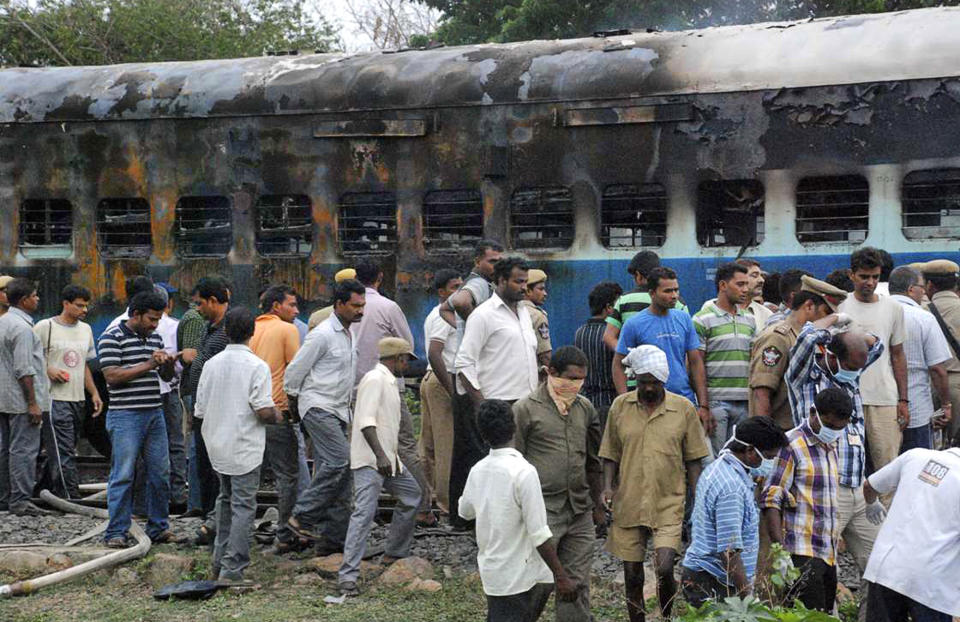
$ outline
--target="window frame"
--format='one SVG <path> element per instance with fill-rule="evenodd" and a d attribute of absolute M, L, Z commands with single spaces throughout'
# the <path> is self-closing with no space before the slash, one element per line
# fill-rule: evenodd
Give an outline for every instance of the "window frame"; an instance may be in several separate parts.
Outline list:
<path fill-rule="evenodd" d="M 175 206 L 174 235 L 176 242 L 176 252 L 178 256 L 186 258 L 226 258 L 234 248 L 233 201 L 228 195 L 183 195 L 178 198 Z M 206 210 L 226 210 L 228 217 L 225 223 L 210 229 L 202 228 L 194 228 L 184 229 L 182 214 L 185 208 L 181 205 L 186 201 L 191 201 L 212 200 L 222 201 L 226 205 L 206 206 L 201 207 Z M 216 252 L 195 252 L 196 242 L 190 241 L 194 238 L 207 237 L 212 230 L 225 229 L 224 238 L 229 238 L 229 243 L 223 251 L 222 241 L 206 242 L 214 248 Z M 191 252 L 186 251 L 186 244 L 191 244 Z"/>
<path fill-rule="evenodd" d="M 258 194 L 254 207 L 254 241 L 256 250 L 259 255 L 265 257 L 307 257 L 312 254 L 314 237 L 313 202 L 309 196 L 304 194 Z M 264 250 L 264 244 L 272 240 L 288 240 L 299 240 L 302 234 L 306 243 L 306 250 L 276 252 Z M 280 228 L 264 228 L 264 214 L 266 210 L 282 210 L 281 220 L 285 225 Z M 291 219 L 290 212 L 291 208 L 306 209 L 306 217 L 297 216 L 298 224 L 290 224 Z M 264 199 L 279 199 L 280 204 L 264 205 Z M 281 204 L 284 199 L 293 199 L 298 202 L 290 206 Z M 301 247 L 299 241 L 296 246 Z"/>
<path fill-rule="evenodd" d="M 17 236 L 18 250 L 24 257 L 40 259 L 69 257 L 73 252 L 74 234 L 74 212 L 73 203 L 67 198 L 27 198 L 22 200 L 19 207 Z M 51 217 L 59 208 L 59 213 L 69 213 L 69 222 L 65 225 L 69 230 L 68 241 L 64 242 L 53 241 L 54 230 L 58 226 Z M 43 215 L 42 222 L 38 223 L 26 218 L 28 210 L 33 212 L 37 203 L 42 203 Z M 28 236 L 34 236 L 38 233 L 34 231 L 27 232 L 27 228 L 36 228 L 38 224 L 45 243 L 39 244 L 27 240 Z"/>
<path fill-rule="evenodd" d="M 527 252 L 556 252 L 567 251 L 571 249 L 576 238 L 576 212 L 572 190 L 568 186 L 556 185 L 554 186 L 519 186 L 515 188 L 510 197 L 508 222 L 510 247 L 515 250 Z M 541 225 L 517 225 L 517 217 L 526 218 L 533 216 L 542 219 L 544 215 L 542 209 L 531 210 L 526 213 L 518 213 L 518 196 L 534 192 L 539 193 L 536 201 L 537 205 L 542 205 L 546 199 L 548 205 L 553 202 L 569 204 L 569 210 L 553 212 L 548 212 L 548 215 L 562 215 L 569 214 L 569 237 L 555 236 L 543 237 L 542 232 L 550 230 Z M 535 238 L 525 238 L 532 243 L 523 243 L 523 239 L 518 236 L 527 231 L 539 231 L 541 235 Z M 557 200 L 545 197 L 546 193 L 558 193 L 566 195 Z M 559 225 L 547 225 L 547 227 L 554 227 L 558 230 L 564 230 L 568 228 L 565 224 Z M 561 244 L 552 243 L 556 240 L 560 240 Z M 547 243 L 536 243 L 544 240 Z"/>
<path fill-rule="evenodd" d="M 638 249 L 649 249 L 662 247 L 666 241 L 668 224 L 669 196 L 665 186 L 658 182 L 645 182 L 643 183 L 619 183 L 606 185 L 601 194 L 599 217 L 599 229 L 601 246 L 611 250 Z M 620 208 L 620 211 L 637 211 L 641 216 L 648 211 L 653 213 L 662 212 L 662 233 L 654 233 L 648 235 L 656 235 L 659 239 L 658 244 L 643 244 L 644 230 L 658 229 L 660 222 L 648 228 L 636 226 L 615 225 L 605 221 L 606 212 L 615 210 L 612 206 L 608 208 L 607 202 L 623 200 L 643 202 L 651 199 L 658 202 L 662 202 L 662 211 L 652 208 L 648 209 L 641 206 L 628 209 Z M 610 240 L 623 238 L 623 236 L 613 237 L 609 231 L 616 228 L 631 230 L 630 237 L 632 244 L 612 245 Z M 637 191 L 633 194 L 624 193 L 617 195 L 612 193 L 612 189 L 627 189 L 634 187 Z M 658 194 L 644 193 L 644 189 L 652 190 L 657 189 Z M 637 243 L 638 236 L 642 242 Z"/>
<path fill-rule="evenodd" d="M 954 239 L 960 235 L 960 168 L 943 168 L 920 169 L 911 171 L 902 179 L 900 189 L 901 221 L 901 231 L 905 238 L 912 241 Z M 920 197 L 907 198 L 908 189 L 918 189 L 924 187 L 935 187 L 939 185 L 956 186 L 956 207 L 952 208 L 945 205 L 938 208 L 938 213 L 930 212 L 914 211 L 908 214 L 908 202 L 913 201 L 944 201 L 949 201 L 949 197 L 936 197 L 932 198 Z M 939 225 L 908 225 L 908 220 L 911 216 L 915 218 L 929 217 L 934 215 L 938 217 Z M 953 183 L 938 184 L 933 180 L 925 182 L 910 182 L 910 177 L 928 177 L 932 178 L 939 175 L 946 177 L 951 176 Z M 959 223 L 955 226 L 942 224 L 944 218 L 955 218 Z M 923 230 L 935 230 L 930 235 L 923 235 Z M 949 229 L 953 229 L 957 233 L 951 234 Z"/>
<path fill-rule="evenodd" d="M 424 195 L 422 203 L 422 231 L 424 248 L 435 253 L 456 253 L 471 249 L 475 246 L 475 243 L 484 237 L 485 216 L 482 191 L 465 187 L 464 189 L 437 189 L 429 191 Z M 463 228 L 469 228 L 475 232 L 460 236 L 455 240 L 445 240 L 431 237 L 430 232 L 435 231 L 443 232 L 455 228 L 450 226 L 434 225 L 429 222 L 435 218 L 441 220 L 464 218 L 474 220 L 478 219 L 480 224 L 472 223 Z M 430 214 L 430 206 L 451 205 L 467 205 L 472 209 L 476 208 L 476 213 L 456 214 Z M 455 195 L 457 194 L 471 195 L 469 199 L 459 200 L 454 197 L 444 200 L 430 201 L 431 197 L 438 195 Z"/>
<path fill-rule="evenodd" d="M 95 226 L 98 250 L 102 257 L 114 259 L 138 258 L 136 259 L 149 258 L 152 254 L 153 249 L 152 228 L 152 209 L 148 200 L 143 197 L 103 197 L 97 203 L 95 214 Z M 141 207 L 145 207 L 146 227 L 147 244 L 127 244 L 109 243 L 109 236 L 124 235 L 121 231 L 104 231 L 102 227 L 106 225 L 117 226 L 125 226 L 131 223 L 141 224 L 144 222 L 132 216 L 130 208 L 135 203 L 139 203 Z M 108 208 L 105 204 L 106 202 L 126 202 L 127 212 L 121 223 L 107 223 L 107 216 L 102 213 Z M 126 235 L 143 235 L 143 231 Z M 126 253 L 119 249 L 130 249 Z"/>
<path fill-rule="evenodd" d="M 847 173 L 835 175 L 808 175 L 798 180 L 794 192 L 795 214 L 795 238 L 802 246 L 831 244 L 862 245 L 869 235 L 870 219 L 869 209 L 870 195 L 870 184 L 867 177 L 859 173 Z M 811 196 L 818 193 L 864 193 L 862 201 L 855 201 L 847 203 L 831 203 L 821 199 L 820 202 L 805 205 L 801 199 L 803 195 Z M 841 205 L 862 205 L 863 214 L 851 216 L 802 216 L 804 208 L 831 208 L 835 210 Z M 839 223 L 834 229 L 815 231 L 802 231 L 801 223 L 813 222 L 814 219 L 825 221 L 830 220 L 848 221 L 863 220 L 863 227 L 846 227 Z M 804 183 L 822 182 L 824 180 L 847 180 L 851 182 L 858 179 L 862 181 L 864 187 L 852 188 L 835 187 L 827 189 L 803 189 Z M 804 239 L 836 234 L 843 235 L 845 239 Z M 862 240 L 850 239 L 850 233 L 863 231 Z"/>
<path fill-rule="evenodd" d="M 345 256 L 354 256 L 366 254 L 381 256 L 395 253 L 399 246 L 399 223 L 397 195 L 394 191 L 350 191 L 342 194 L 339 198 L 337 208 L 337 240 L 340 253 Z M 389 216 L 384 213 L 371 216 L 345 215 L 345 210 L 356 206 L 368 207 L 377 205 L 391 207 Z M 361 239 L 367 229 L 371 232 L 376 231 L 385 232 L 383 240 L 369 240 L 365 242 Z M 386 228 L 366 228 L 362 226 L 352 226 L 357 221 L 387 224 Z M 346 201 L 355 197 L 368 197 L 368 202 L 357 201 L 352 203 Z M 348 239 L 344 232 L 352 232 L 359 239 Z M 351 247 L 347 245 L 366 244 L 366 248 Z M 345 220 L 351 221 L 350 227 L 344 227 Z M 375 198 L 384 199 L 378 202 Z"/>
<path fill-rule="evenodd" d="M 722 248 L 726 247 L 743 248 L 756 248 L 761 245 L 765 237 L 766 213 L 766 186 L 761 179 L 754 178 L 737 178 L 733 179 L 703 179 L 696 186 L 696 201 L 694 205 L 695 233 L 697 244 L 702 248 Z M 725 186 L 734 184 L 751 185 L 760 190 L 760 208 L 755 207 L 749 208 L 754 214 L 753 229 L 753 241 L 748 244 L 728 241 L 725 233 L 723 243 L 710 243 L 715 234 L 716 228 L 701 233 L 701 224 L 703 220 L 700 213 L 707 210 L 703 209 L 707 187 L 712 184 L 718 187 L 710 193 L 717 193 L 723 190 Z M 727 212 L 747 212 L 748 208 L 738 209 L 721 204 L 709 206 L 721 212 L 722 230 L 728 222 Z"/>

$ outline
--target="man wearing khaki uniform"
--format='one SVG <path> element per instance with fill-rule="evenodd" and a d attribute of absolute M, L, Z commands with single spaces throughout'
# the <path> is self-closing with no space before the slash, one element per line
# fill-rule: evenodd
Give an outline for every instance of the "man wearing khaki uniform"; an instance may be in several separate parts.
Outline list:
<path fill-rule="evenodd" d="M 665 391 L 664 384 L 669 377 L 669 367 L 665 353 L 654 345 L 641 345 L 633 349 L 622 361 L 637 378 L 637 389 L 620 395 L 611 405 L 599 454 L 604 460 L 604 504 L 613 509 L 613 521 L 606 549 L 623 561 L 628 612 L 631 622 L 642 622 L 645 618 L 643 592 L 644 578 L 643 565 L 648 542 L 653 541 L 658 597 L 663 618 L 669 617 L 676 588 L 673 572 L 676 555 L 681 546 L 681 530 L 687 486 L 694 495 L 701 468 L 701 461 L 709 452 L 696 408 L 687 398 Z"/>
<path fill-rule="evenodd" d="M 931 300 L 927 307 L 937 319 L 951 348 L 952 358 L 945 363 L 948 377 L 951 405 L 955 408 L 960 408 L 960 354 L 956 346 L 960 341 L 960 296 L 957 291 L 959 280 L 960 267 L 957 263 L 947 260 L 936 260 L 918 266 L 927 283 L 927 294 Z M 952 412 L 949 428 L 951 438 L 959 440 L 960 432 L 960 412 Z"/>
<path fill-rule="evenodd" d="M 537 269 L 530 269 L 528 273 L 528 280 L 526 288 L 526 299 L 520 303 L 528 308 L 537 340 L 537 353 L 538 363 L 542 366 L 548 365 L 552 349 L 547 313 L 542 306 L 547 296 L 545 285 L 548 276 L 544 271 Z"/>
<path fill-rule="evenodd" d="M 588 361 L 585 354 L 576 347 L 567 346 L 557 350 L 550 361 L 548 377 L 535 392 L 515 403 L 513 409 L 516 423 L 515 448 L 536 468 L 540 481 L 553 543 L 561 563 L 571 578 L 581 586 L 574 601 L 556 601 L 556 621 L 561 622 L 587 622 L 591 620 L 589 594 L 589 584 L 595 537 L 594 522 L 601 523 L 604 519 L 601 507 L 601 467 L 598 455 L 601 433 L 599 419 L 593 406 L 579 392 L 586 377 Z"/>
<path fill-rule="evenodd" d="M 790 352 L 805 324 L 822 318 L 834 311 L 847 296 L 847 292 L 804 274 L 801 279 L 801 291 L 794 294 L 791 306 L 791 313 L 783 320 L 767 327 L 755 338 L 751 352 L 749 381 L 750 385 L 749 404 L 749 416 L 770 416 L 784 432 L 793 428 L 793 418 L 788 398 L 788 392 L 784 377 L 790 361 Z"/>

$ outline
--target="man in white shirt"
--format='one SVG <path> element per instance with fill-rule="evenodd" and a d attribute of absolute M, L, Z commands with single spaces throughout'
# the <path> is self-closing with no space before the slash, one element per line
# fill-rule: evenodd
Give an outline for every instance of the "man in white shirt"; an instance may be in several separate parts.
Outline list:
<path fill-rule="evenodd" d="M 85 413 L 85 390 L 90 392 L 93 405 L 93 417 L 101 415 L 103 405 L 87 362 L 97 357 L 91 326 L 82 321 L 86 317 L 91 294 L 85 287 L 69 284 L 61 292 L 62 311 L 59 315 L 38 322 L 33 329 L 44 349 L 52 401 L 49 414 L 45 416 L 40 440 L 47 453 L 46 475 L 56 494 L 65 498 L 80 498 L 79 479 L 76 463 L 76 443 Z"/>
<path fill-rule="evenodd" d="M 444 303 L 463 283 L 457 271 L 450 269 L 440 269 L 434 277 L 434 289 L 438 292 L 439 303 L 428 315 L 424 324 L 424 331 L 428 362 L 427 371 L 420 385 L 421 409 L 421 431 L 419 450 L 427 479 L 435 491 L 439 508 L 444 513 L 449 513 L 449 492 L 450 470 L 454 439 L 453 419 L 454 371 L 455 356 L 459 343 L 456 329 L 440 317 L 440 309 Z"/>
<path fill-rule="evenodd" d="M 354 485 L 354 503 L 344 548 L 343 562 L 339 570 L 339 587 L 341 594 L 352 596 L 358 594 L 357 580 L 368 537 L 374 522 L 381 490 L 385 489 L 396 499 L 382 564 L 387 565 L 398 559 L 408 556 L 416 523 L 416 511 L 422 494 L 416 480 L 404 466 L 398 453 L 401 418 L 401 402 L 397 379 L 403 375 L 413 351 L 411 344 L 401 338 L 389 337 L 379 341 L 379 364 L 365 375 L 358 386 L 351 438 L 350 461 Z"/>
<path fill-rule="evenodd" d="M 946 338 L 933 315 L 919 306 L 925 294 L 924 278 L 919 271 L 906 266 L 894 269 L 889 276 L 888 286 L 891 298 L 902 305 L 907 335 L 904 347 L 907 362 L 910 423 L 904 430 L 900 454 L 917 447 L 933 450 L 932 422 L 934 411 L 931 389 L 931 381 L 939 397 L 944 418 L 949 421 L 952 409 L 950 397 L 948 376 L 945 363 L 951 360 L 952 354 Z"/>
<path fill-rule="evenodd" d="M 458 380 L 471 398 L 475 407 L 485 399 L 500 399 L 513 402 L 532 393 L 538 387 L 537 342 L 528 310 L 518 303 L 524 299 L 529 267 L 523 259 L 518 257 L 509 257 L 499 260 L 494 270 L 496 290 L 493 296 L 473 311 L 467 324 L 455 361 Z"/>
<path fill-rule="evenodd" d="M 310 332 L 284 373 L 284 386 L 291 412 L 299 413 L 303 427 L 309 435 L 315 463 L 314 475 L 309 487 L 301 492 L 287 525 L 298 537 L 318 543 L 318 552 L 328 554 L 342 549 L 348 526 L 351 496 L 350 451 L 347 432 L 357 359 L 356 341 L 349 328 L 363 318 L 366 291 L 360 282 L 350 279 L 337 284 L 334 293 L 334 313 Z M 314 529 L 323 523 L 323 533 Z"/>
<path fill-rule="evenodd" d="M 477 408 L 477 427 L 482 438 L 491 448 L 488 456 L 477 463 L 470 471 L 458 508 L 461 518 L 475 521 L 478 550 L 477 561 L 488 606 L 487 622 L 536 622 L 543 610 L 555 583 L 558 597 L 562 602 L 576 599 L 580 587 L 570 579 L 561 564 L 551 541 L 552 533 L 548 526 L 546 510 L 536 469 L 512 445 L 516 426 L 510 404 L 502 400 L 486 400 Z"/>
<path fill-rule="evenodd" d="M 883 521 L 863 578 L 871 583 L 867 599 L 866 618 L 872 622 L 899 622 L 907 619 L 908 613 L 915 622 L 950 622 L 953 617 L 960 616 L 960 590 L 957 585 L 960 574 L 960 447 L 942 451 L 912 449 L 869 477 L 863 492 L 868 502 L 874 501 L 878 494 L 887 494 L 895 491 L 888 515 L 884 521 L 881 513 L 873 517 L 876 522 Z"/>
<path fill-rule="evenodd" d="M 225 330 L 230 342 L 225 349 L 208 360 L 204 365 L 197 389 L 194 416 L 203 421 L 201 430 L 211 463 L 220 481 L 220 491 L 217 500 L 217 527 L 212 566 L 214 575 L 222 582 L 243 581 L 243 571 L 250 563 L 249 542 L 257 505 L 256 499 L 265 445 L 265 425 L 283 421 L 272 399 L 270 367 L 249 349 L 248 344 L 255 332 L 254 315 L 245 307 L 234 307 L 225 316 Z"/>
<path fill-rule="evenodd" d="M 879 359 L 862 373 L 859 382 L 863 404 L 867 445 L 874 469 L 882 468 L 898 455 L 902 441 L 902 431 L 909 423 L 910 416 L 906 357 L 903 344 L 907 337 L 903 306 L 887 297 L 880 297 L 875 292 L 882 268 L 882 259 L 876 248 L 864 247 L 852 252 L 850 260 L 850 276 L 854 284 L 853 296 L 848 296 L 838 308 L 839 312 L 849 315 L 862 330 L 879 337 L 885 347 Z"/>

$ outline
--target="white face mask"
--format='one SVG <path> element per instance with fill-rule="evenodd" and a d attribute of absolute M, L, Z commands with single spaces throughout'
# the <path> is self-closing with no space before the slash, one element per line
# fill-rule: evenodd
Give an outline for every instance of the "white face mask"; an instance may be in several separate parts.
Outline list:
<path fill-rule="evenodd" d="M 820 426 L 820 431 L 815 433 L 815 435 L 819 440 L 825 444 L 830 445 L 838 441 L 843 433 L 843 430 L 835 430 L 824 425 L 818 413 L 814 413 Z"/>
<path fill-rule="evenodd" d="M 773 472 L 775 462 L 775 458 L 766 458 L 756 447 L 752 447 L 753 451 L 761 458 L 761 464 L 757 466 L 751 466 L 744 463 L 734 456 L 733 456 L 749 473 L 751 477 L 758 478 L 765 478 L 770 476 Z M 724 446 L 725 450 L 731 442 L 735 442 L 745 446 L 750 445 L 736 438 L 736 425 L 734 425 L 731 437 Z"/>

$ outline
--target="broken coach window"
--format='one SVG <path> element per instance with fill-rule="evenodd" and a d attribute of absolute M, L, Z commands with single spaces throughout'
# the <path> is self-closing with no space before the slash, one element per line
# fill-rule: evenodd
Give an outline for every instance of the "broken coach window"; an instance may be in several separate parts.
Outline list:
<path fill-rule="evenodd" d="M 960 235 L 960 169 L 941 169 L 935 170 L 914 171 L 905 177 L 902 188 L 902 224 L 904 236 L 909 239 L 951 238 Z"/>
<path fill-rule="evenodd" d="M 19 218 L 19 247 L 24 256 L 41 258 L 69 255 L 72 250 L 73 216 L 71 202 L 65 199 L 26 199 L 21 204 Z"/>
<path fill-rule="evenodd" d="M 601 201 L 601 243 L 608 248 L 630 248 L 660 246 L 665 242 L 667 215 L 667 194 L 662 185 L 654 183 L 646 184 L 622 184 L 607 186 L 603 193 Z"/>
<path fill-rule="evenodd" d="M 99 252 L 103 257 L 114 258 L 145 258 L 151 255 L 152 243 L 150 206 L 147 200 L 142 198 L 105 198 L 98 202 L 96 212 L 96 228 Z"/>
<path fill-rule="evenodd" d="M 224 196 L 184 196 L 178 200 L 175 210 L 175 227 L 178 251 L 182 256 L 193 257 L 225 257 L 229 254 L 233 240 L 231 204 L 230 199 Z"/>
<path fill-rule="evenodd" d="M 868 232 L 869 186 L 866 179 L 859 175 L 846 175 L 842 176 L 807 177 L 799 182 L 796 193 L 796 226 L 797 238 L 801 243 L 834 242 L 862 243 L 865 239 Z"/>
<path fill-rule="evenodd" d="M 523 188 L 515 191 L 511 199 L 510 223 L 512 246 L 516 249 L 565 249 L 571 247 L 574 236 L 574 217 L 572 196 L 570 190 L 564 187 L 549 187 L 545 188 Z"/>
<path fill-rule="evenodd" d="M 391 192 L 358 193 L 346 193 L 341 198 L 339 207 L 338 234 L 341 252 L 346 254 L 365 253 L 385 254 L 394 251 L 397 245 L 397 206 L 396 195 Z"/>
<path fill-rule="evenodd" d="M 256 249 L 262 256 L 309 256 L 312 245 L 312 203 L 307 195 L 261 195 L 255 204 L 256 224 Z"/>
<path fill-rule="evenodd" d="M 696 215 L 697 238 L 700 245 L 706 247 L 734 246 L 739 247 L 755 246 L 762 242 L 764 233 L 764 208 L 765 196 L 763 184 L 757 180 L 744 179 L 742 180 L 715 180 L 702 182 L 698 188 Z"/>
<path fill-rule="evenodd" d="M 483 236 L 484 215 L 481 192 L 474 190 L 440 190 L 427 193 L 423 202 L 423 237 L 425 247 L 432 251 L 453 250 L 461 250 L 470 247 Z"/>

